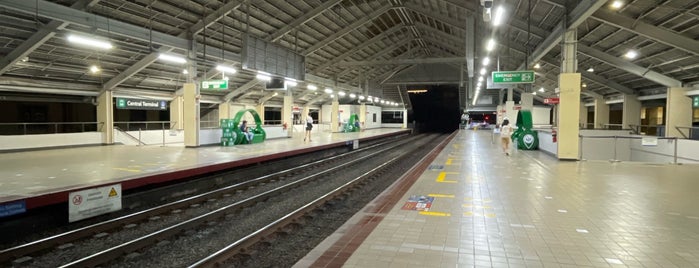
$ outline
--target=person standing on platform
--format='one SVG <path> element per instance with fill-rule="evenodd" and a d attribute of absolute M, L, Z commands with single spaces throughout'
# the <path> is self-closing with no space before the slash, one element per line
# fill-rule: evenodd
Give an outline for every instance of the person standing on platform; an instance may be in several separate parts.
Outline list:
<path fill-rule="evenodd" d="M 250 130 L 249 132 L 249 128 L 247 125 L 247 121 L 245 120 L 243 120 L 241 125 L 240 128 L 241 132 L 242 132 L 246 139 L 248 144 L 251 144 L 253 139 L 254 135 Z"/>
<path fill-rule="evenodd" d="M 511 126 L 509 125 L 509 121 L 508 119 L 504 119 L 501 125 L 500 129 L 500 133 L 503 151 L 505 154 L 509 156 L 509 148 L 511 141 L 511 136 L 513 131 Z"/>
<path fill-rule="evenodd" d="M 311 115 L 309 114 L 306 119 L 306 124 L 304 141 L 306 141 L 307 138 L 310 143 L 311 139 L 311 131 L 313 127 L 313 119 Z"/>

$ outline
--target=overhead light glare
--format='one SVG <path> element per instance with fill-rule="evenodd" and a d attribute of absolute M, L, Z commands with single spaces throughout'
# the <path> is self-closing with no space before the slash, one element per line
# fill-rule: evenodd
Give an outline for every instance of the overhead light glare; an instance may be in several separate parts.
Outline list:
<path fill-rule="evenodd" d="M 485 57 L 482 62 L 483 66 L 485 66 L 489 65 L 490 61 L 489 57 Z"/>
<path fill-rule="evenodd" d="M 265 81 L 271 81 L 271 74 L 264 72 L 262 72 L 258 71 L 258 75 L 257 73 L 256 78 Z"/>
<path fill-rule="evenodd" d="M 333 90 L 329 88 L 325 88 L 324 92 L 329 94 L 333 93 Z"/>
<path fill-rule="evenodd" d="M 501 25 L 503 20 L 504 20 L 504 9 L 501 5 L 496 8 L 495 15 L 493 22 L 493 26 L 497 26 Z"/>
<path fill-rule="evenodd" d="M 226 66 L 222 65 L 218 65 L 216 68 L 218 71 L 231 74 L 235 74 L 237 71 L 237 70 L 231 67 Z"/>
<path fill-rule="evenodd" d="M 425 93 L 428 91 L 425 89 L 414 89 L 410 90 L 407 90 L 408 93 Z"/>
<path fill-rule="evenodd" d="M 582 87 L 585 88 L 587 87 L 587 84 L 586 83 L 582 83 Z"/>
<path fill-rule="evenodd" d="M 486 46 L 486 50 L 488 51 L 492 51 L 495 47 L 496 43 L 494 39 L 492 38 L 490 39 L 489 39 Z"/>
<path fill-rule="evenodd" d="M 485 79 L 484 78 L 483 76 L 479 76 L 478 81 L 481 82 Z"/>
<path fill-rule="evenodd" d="M 337 93 L 340 97 L 343 97 L 347 94 L 343 91 L 340 91 Z"/>
<path fill-rule="evenodd" d="M 587 70 L 587 72 L 594 72 L 594 68 L 593 67 L 589 67 Z"/>
<path fill-rule="evenodd" d="M 89 69 L 91 73 L 95 74 L 100 72 L 100 68 L 98 66 L 94 65 L 91 65 Z"/>
<path fill-rule="evenodd" d="M 111 43 L 109 42 L 81 36 L 70 34 L 67 38 L 68 41 L 74 43 L 81 45 L 85 45 L 94 47 L 102 49 L 112 49 L 113 47 Z"/>
<path fill-rule="evenodd" d="M 285 83 L 287 86 L 294 87 L 298 85 L 298 84 L 295 80 L 291 79 L 287 79 L 289 78 L 285 79 Z"/>
<path fill-rule="evenodd" d="M 180 56 L 168 54 L 161 53 L 158 57 L 158 59 L 165 61 L 174 63 L 178 63 L 183 64 L 187 62 L 185 58 Z"/>
<path fill-rule="evenodd" d="M 637 57 L 638 55 L 638 53 L 634 50 L 630 50 L 623 56 L 629 59 L 633 59 Z"/>
<path fill-rule="evenodd" d="M 363 100 L 366 98 L 362 95 L 358 96 L 359 100 Z"/>
<path fill-rule="evenodd" d="M 185 69 L 182 71 L 182 74 L 186 74 L 184 75 L 189 74 L 188 70 L 186 69 Z"/>
<path fill-rule="evenodd" d="M 357 95 L 353 93 L 351 93 L 350 92 L 349 97 L 354 99 L 355 97 L 356 99 Z"/>
<path fill-rule="evenodd" d="M 616 9 L 621 9 L 619 8 L 623 7 L 624 3 L 622 1 L 616 0 L 617 1 L 613 1 L 611 5 L 611 8 Z"/>
<path fill-rule="evenodd" d="M 542 67 L 539 65 L 541 64 L 537 63 L 533 66 L 534 69 L 538 69 Z"/>
<path fill-rule="evenodd" d="M 312 90 L 310 91 L 314 91 L 317 90 L 317 86 L 313 85 L 314 84 L 309 84 L 308 86 L 307 84 L 307 89 Z"/>
<path fill-rule="evenodd" d="M 485 75 L 486 71 L 485 67 L 484 69 L 483 67 L 480 71 L 481 76 L 482 75 Z"/>
<path fill-rule="evenodd" d="M 537 95 L 537 93 L 535 92 L 531 93 L 534 95 Z"/>
<path fill-rule="evenodd" d="M 545 92 L 545 90 L 542 86 L 539 90 L 539 92 Z"/>

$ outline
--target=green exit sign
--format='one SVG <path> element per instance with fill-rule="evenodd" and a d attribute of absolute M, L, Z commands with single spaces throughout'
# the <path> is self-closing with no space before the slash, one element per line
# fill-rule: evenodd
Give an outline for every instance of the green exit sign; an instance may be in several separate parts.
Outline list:
<path fill-rule="evenodd" d="M 528 83 L 533 83 L 535 75 L 534 76 L 534 71 L 493 71 L 492 74 L 492 78 L 493 84 L 507 84 Z"/>
<path fill-rule="evenodd" d="M 228 80 L 206 80 L 202 82 L 202 84 L 201 88 L 204 89 L 228 89 Z"/>
<path fill-rule="evenodd" d="M 694 96 L 693 99 L 693 108 L 699 108 L 699 96 Z"/>

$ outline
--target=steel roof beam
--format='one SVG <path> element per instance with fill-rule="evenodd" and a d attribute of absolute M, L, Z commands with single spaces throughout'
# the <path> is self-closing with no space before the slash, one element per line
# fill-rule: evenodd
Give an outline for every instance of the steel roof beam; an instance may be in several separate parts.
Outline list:
<path fill-rule="evenodd" d="M 524 69 L 538 61 L 552 49 L 561 43 L 563 35 L 566 31 L 575 29 L 598 9 L 608 1 L 605 0 L 583 0 L 568 14 L 566 14 L 567 18 L 567 24 L 565 19 L 560 22 L 554 29 L 536 48 L 533 52 L 528 62 L 524 62 L 518 69 Z"/>
<path fill-rule="evenodd" d="M 366 23 L 369 22 L 393 8 L 390 4 L 386 4 L 367 15 L 345 27 L 341 30 L 333 34 L 328 37 L 305 50 L 300 54 L 307 56 L 311 54 L 321 48 L 325 46 L 347 34 Z"/>
<path fill-rule="evenodd" d="M 635 95 L 636 94 L 634 90 L 630 88 L 603 77 L 599 75 L 587 72 L 581 72 L 582 77 L 588 79 L 605 87 L 616 91 L 625 94 Z M 547 56 L 540 60 L 555 67 L 560 68 L 560 64 L 555 64 L 556 60 L 551 57 Z M 556 79 L 552 80 L 557 81 L 557 77 Z"/>
<path fill-rule="evenodd" d="M 313 104 L 325 99 L 329 97 L 330 96 L 324 95 L 326 94 L 321 94 L 321 95 L 308 101 L 304 106 L 305 107 L 307 107 Z"/>
<path fill-rule="evenodd" d="M 328 9 L 340 3 L 342 0 L 331 0 L 323 3 L 319 6 L 306 13 L 302 16 L 287 24 L 283 27 L 270 35 L 264 40 L 268 41 L 274 42 L 280 39 L 287 33 L 298 26 L 302 25 L 318 16 Z"/>
<path fill-rule="evenodd" d="M 336 64 L 338 66 L 359 66 L 382 65 L 403 65 L 422 64 L 445 63 L 466 63 L 466 57 L 446 57 L 442 58 L 427 58 L 405 59 L 379 60 L 375 61 L 366 61 L 344 62 Z"/>
<path fill-rule="evenodd" d="M 336 63 L 341 61 L 357 52 L 382 41 L 387 37 L 397 32 L 399 32 L 405 28 L 404 26 L 395 26 L 387 30 L 363 43 L 344 53 L 332 59 L 327 61 L 312 70 L 317 71 L 321 71 L 330 66 Z"/>
<path fill-rule="evenodd" d="M 55 35 L 56 31 L 62 29 L 68 25 L 69 23 L 57 20 L 53 20 L 40 28 L 26 40 L 19 45 L 0 61 L 0 75 L 6 73 L 13 66 L 31 53 L 37 48 L 43 44 Z M 80 0 L 71 5 L 71 8 L 78 10 L 82 10 L 95 5 L 101 0 Z"/>
<path fill-rule="evenodd" d="M 258 100 L 258 104 L 263 104 L 277 95 L 279 94 L 276 92 L 271 92 L 262 97 Z"/>
<path fill-rule="evenodd" d="M 371 55 L 371 57 L 376 58 L 383 57 L 383 56 L 412 42 L 412 40 L 406 39 L 389 47 L 385 48 L 382 50 L 373 55 Z M 337 74 L 338 78 L 343 76 L 353 70 L 351 69 L 353 68 L 347 68 L 347 69 Z M 336 65 L 340 63 L 337 63 L 333 65 Z M 415 50 L 410 50 L 413 51 Z"/>
<path fill-rule="evenodd" d="M 231 12 L 238 8 L 244 0 L 234 0 L 236 1 L 231 1 L 225 4 L 221 7 L 198 22 L 190 27 L 189 30 L 192 36 L 196 35 L 202 31 L 206 27 L 210 26 L 219 20 L 226 16 Z"/>
<path fill-rule="evenodd" d="M 699 55 L 699 41 L 695 40 L 691 38 L 651 24 L 617 13 L 601 9 L 592 14 L 592 18 L 600 21 L 645 37 L 672 47 L 677 48 L 695 55 Z"/>
<path fill-rule="evenodd" d="M 643 67 L 637 65 L 606 53 L 578 43 L 578 52 L 579 52 L 616 67 L 628 72 L 642 77 L 667 87 L 681 87 L 683 82 Z"/>
<path fill-rule="evenodd" d="M 253 79 L 249 81 L 245 84 L 235 89 L 227 94 L 222 98 L 222 102 L 226 102 L 250 89 L 257 85 L 260 81 L 258 79 L 254 78 Z"/>

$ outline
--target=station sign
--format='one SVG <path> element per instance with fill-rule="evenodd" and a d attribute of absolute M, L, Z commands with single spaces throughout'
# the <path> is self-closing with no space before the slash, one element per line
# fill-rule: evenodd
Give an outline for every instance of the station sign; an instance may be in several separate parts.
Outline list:
<path fill-rule="evenodd" d="M 545 98 L 544 100 L 544 104 L 556 104 L 560 103 L 560 98 Z"/>
<path fill-rule="evenodd" d="M 19 214 L 26 212 L 26 202 L 23 200 L 19 200 L 21 201 L 17 201 L 1 204 L 0 205 L 0 218 L 14 215 Z"/>
<path fill-rule="evenodd" d="M 206 81 L 202 81 L 201 89 L 228 89 L 228 80 L 204 80 Z"/>
<path fill-rule="evenodd" d="M 535 76 L 533 71 L 492 71 L 492 80 L 493 84 L 508 84 L 529 83 L 534 83 Z"/>
<path fill-rule="evenodd" d="M 122 189 L 121 184 L 116 184 L 107 186 L 87 189 L 70 193 L 68 202 L 69 204 L 69 222 L 73 222 L 119 210 L 122 208 Z"/>
<path fill-rule="evenodd" d="M 693 108 L 699 108 L 699 96 L 694 96 L 693 99 Z"/>
<path fill-rule="evenodd" d="M 522 108 L 522 106 L 518 105 L 514 106 L 513 105 L 513 110 L 521 110 Z"/>
<path fill-rule="evenodd" d="M 117 98 L 116 103 L 116 108 L 119 109 L 145 110 L 167 110 L 167 101 L 163 100 L 134 99 L 128 98 Z"/>

